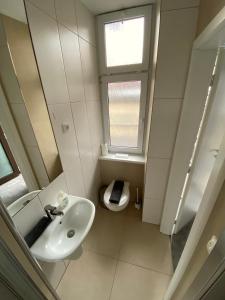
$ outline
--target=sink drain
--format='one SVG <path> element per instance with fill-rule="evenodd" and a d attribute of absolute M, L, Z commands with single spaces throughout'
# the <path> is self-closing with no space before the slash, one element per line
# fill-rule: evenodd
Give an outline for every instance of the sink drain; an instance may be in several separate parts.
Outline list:
<path fill-rule="evenodd" d="M 72 238 L 75 234 L 75 230 L 72 229 L 67 232 L 67 236 L 68 238 Z"/>

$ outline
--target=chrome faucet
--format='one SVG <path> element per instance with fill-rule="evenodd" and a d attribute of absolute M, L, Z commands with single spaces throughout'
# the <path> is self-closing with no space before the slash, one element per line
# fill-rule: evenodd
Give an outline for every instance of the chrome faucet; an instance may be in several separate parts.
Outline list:
<path fill-rule="evenodd" d="M 44 208 L 45 211 L 48 217 L 52 220 L 54 220 L 55 216 L 59 215 L 58 216 L 62 215 L 60 216 L 64 215 L 64 212 L 63 211 L 58 209 L 57 207 L 50 205 L 46 205 Z"/>

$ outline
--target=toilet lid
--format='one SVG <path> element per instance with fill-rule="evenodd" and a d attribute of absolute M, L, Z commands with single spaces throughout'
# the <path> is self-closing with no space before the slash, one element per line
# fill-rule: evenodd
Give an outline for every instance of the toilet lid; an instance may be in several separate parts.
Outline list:
<path fill-rule="evenodd" d="M 104 194 L 104 203 L 108 209 L 115 211 L 119 211 L 123 209 L 128 205 L 130 193 L 129 195 L 129 182 L 124 182 L 124 185 L 123 190 L 119 204 L 116 204 L 112 203 L 109 201 L 111 194 L 115 181 L 114 179 L 109 186 L 107 188 Z"/>

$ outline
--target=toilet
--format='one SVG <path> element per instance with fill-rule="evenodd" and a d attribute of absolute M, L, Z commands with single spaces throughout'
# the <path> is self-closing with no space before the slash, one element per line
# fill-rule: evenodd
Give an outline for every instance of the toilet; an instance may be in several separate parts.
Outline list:
<path fill-rule="evenodd" d="M 119 203 L 117 204 L 111 203 L 110 201 L 110 197 L 112 193 L 113 188 L 115 181 L 114 179 L 106 189 L 104 195 L 104 203 L 107 208 L 112 211 L 120 211 L 126 208 L 128 204 L 130 199 L 129 182 L 124 182 L 124 184 L 122 192 Z"/>

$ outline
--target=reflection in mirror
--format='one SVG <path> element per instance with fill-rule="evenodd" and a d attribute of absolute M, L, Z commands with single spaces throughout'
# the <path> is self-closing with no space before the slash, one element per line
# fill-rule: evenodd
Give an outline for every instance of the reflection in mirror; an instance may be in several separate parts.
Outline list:
<path fill-rule="evenodd" d="M 14 1 L 2 0 L 0 3 L 0 97 L 1 104 L 0 115 L 0 199 L 8 209 L 11 216 L 14 215 L 33 199 L 36 195 L 62 172 L 62 168 L 51 124 L 34 53 L 26 16 L 23 0 Z"/>

